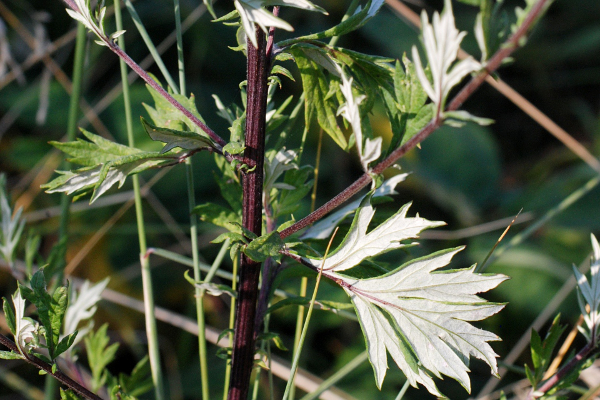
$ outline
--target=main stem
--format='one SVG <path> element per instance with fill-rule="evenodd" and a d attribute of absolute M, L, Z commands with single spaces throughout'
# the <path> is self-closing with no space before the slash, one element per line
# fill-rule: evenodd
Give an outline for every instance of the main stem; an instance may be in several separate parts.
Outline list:
<path fill-rule="evenodd" d="M 258 46 L 255 48 L 251 42 L 247 40 L 247 100 L 244 162 L 248 167 L 248 171 L 243 178 L 243 214 L 242 223 L 245 228 L 260 236 L 262 232 L 262 198 L 265 131 L 268 65 L 265 36 L 258 26 L 256 32 Z M 240 281 L 235 323 L 235 333 L 232 357 L 232 366 L 228 400 L 247 400 L 254 355 L 255 321 L 258 286 L 261 264 L 241 254 Z"/>

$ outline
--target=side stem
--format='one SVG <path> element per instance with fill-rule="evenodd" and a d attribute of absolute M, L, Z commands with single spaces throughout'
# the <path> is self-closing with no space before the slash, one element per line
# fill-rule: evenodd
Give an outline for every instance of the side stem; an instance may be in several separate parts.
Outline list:
<path fill-rule="evenodd" d="M 249 171 L 243 177 L 243 214 L 242 223 L 245 228 L 260 236 L 262 231 L 262 200 L 267 90 L 267 80 L 269 64 L 267 57 L 265 35 L 257 26 L 256 31 L 258 45 L 256 49 L 251 42 L 247 42 L 247 52 L 248 56 L 247 65 L 247 114 L 245 140 L 244 162 L 248 167 Z M 229 400 L 246 400 L 248 392 L 254 356 L 255 342 L 255 326 L 256 306 L 258 295 L 258 286 L 261 264 L 254 261 L 242 254 L 241 258 L 240 281 L 235 323 L 235 333 L 232 360 L 231 378 L 228 397 Z"/>

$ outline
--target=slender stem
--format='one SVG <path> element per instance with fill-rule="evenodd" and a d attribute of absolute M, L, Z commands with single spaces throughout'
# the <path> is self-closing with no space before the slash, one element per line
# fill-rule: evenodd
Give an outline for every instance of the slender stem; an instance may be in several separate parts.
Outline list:
<path fill-rule="evenodd" d="M 66 139 L 67 142 L 74 141 L 76 136 L 82 85 L 85 56 L 85 50 L 87 38 L 86 33 L 86 27 L 82 24 L 78 22 L 74 59 L 72 85 L 72 90 L 70 100 Z M 68 226 L 70 210 L 70 196 L 62 192 L 60 200 L 59 243 L 63 241 L 68 235 Z M 44 396 L 45 400 L 53 400 L 57 395 L 57 387 L 56 380 L 47 375 L 45 383 Z M 58 282 L 62 281 L 66 262 L 63 258 Z M 63 166 L 63 170 L 71 170 L 71 163 L 65 160 Z"/>
<path fill-rule="evenodd" d="M 230 382 L 231 376 L 231 363 L 227 363 L 226 367 L 224 384 L 224 388 L 223 399 L 226 400 L 228 395 L 228 390 Z M 237 279 L 235 279 L 238 273 L 239 257 L 232 260 L 233 263 L 232 272 L 233 277 L 232 282 L 232 289 L 235 291 L 237 288 Z M 236 303 L 235 298 L 232 298 L 231 301 L 230 316 L 228 329 L 233 330 L 235 325 L 235 313 Z M 228 347 L 233 349 L 233 334 L 229 332 L 228 337 Z"/>
<path fill-rule="evenodd" d="M 155 46 L 152 41 L 145 28 L 131 1 L 132 0 L 125 0 L 125 6 L 129 13 L 136 27 L 153 58 L 167 82 L 173 91 L 177 92 L 178 87 L 165 65 Z M 176 24 L 180 32 L 181 28 L 181 24 L 177 25 L 179 11 L 178 2 L 175 0 Z M 186 93 L 182 89 L 178 93 Z M 178 50 L 179 48 L 179 42 L 178 44 Z"/>
<path fill-rule="evenodd" d="M 85 55 L 86 35 L 86 27 L 82 24 L 78 22 L 75 50 L 75 56 L 73 70 L 72 93 L 71 91 L 66 139 L 69 142 L 75 140 L 77 128 L 77 124 L 79 112 L 79 103 L 81 96 L 82 83 Z M 70 200 L 68 195 L 64 194 L 61 197 L 61 215 L 59 229 L 59 238 L 66 237 L 68 229 L 69 209 Z M 63 170 L 70 170 L 70 163 L 65 161 Z"/>
<path fill-rule="evenodd" d="M 291 399 L 290 394 L 291 389 L 294 385 L 295 376 L 298 366 L 301 351 L 308 329 L 308 327 L 314 307 L 319 286 L 322 275 L 324 265 L 326 260 L 332 243 L 338 229 L 337 226 L 331 237 L 327 246 L 324 257 L 319 270 L 309 307 L 307 313 L 306 320 L 303 325 L 301 336 L 298 348 L 293 358 L 292 365 L 290 369 L 290 378 L 287 383 L 285 391 L 282 399 L 285 400 Z"/>
<path fill-rule="evenodd" d="M 415 147 L 442 125 L 443 119 L 435 118 L 418 133 L 378 164 L 372 168 L 371 173 L 365 173 L 353 183 L 332 199 L 312 213 L 281 232 L 281 237 L 284 238 L 312 224 L 356 194 L 372 181 L 372 176 L 379 174 L 391 166 L 400 158 Z M 481 85 L 489 74 L 497 69 L 505 59 L 511 55 L 518 47 L 519 42 L 543 10 L 548 0 L 539 0 L 519 28 L 508 40 L 489 60 L 484 71 L 471 80 L 452 100 L 445 111 L 452 111 L 458 109 Z"/>
<path fill-rule="evenodd" d="M 154 300 L 149 258 L 144 256 L 147 252 L 147 248 L 141 194 L 138 174 L 132 177 L 134 193 L 140 255 L 141 270 L 144 298 L 146 331 L 148 343 L 148 347 L 152 378 L 155 390 L 155 399 L 160 400 L 165 399 L 156 324 Z M 124 102 L 126 126 L 129 146 L 134 148 L 134 142 L 131 109 L 131 103 L 129 93 L 129 87 L 127 79 L 127 69 L 123 58 L 120 63 Z M 115 0 L 115 17 L 118 31 L 122 29 L 122 19 L 119 1 Z M 124 49 L 125 43 L 122 35 L 118 39 L 121 47 L 118 49 Z"/>
<path fill-rule="evenodd" d="M 312 400 L 316 399 L 324 392 L 352 372 L 359 366 L 363 363 L 368 359 L 368 354 L 366 350 L 358 355 L 353 359 L 328 378 L 321 383 L 317 388 L 310 393 L 300 399 L 301 400 Z"/>
<path fill-rule="evenodd" d="M 247 40 L 248 67 L 247 74 L 247 120 L 246 124 L 244 162 L 248 166 L 250 171 L 243 177 L 243 208 L 242 223 L 245 228 L 260 236 L 262 229 L 262 195 L 267 93 L 267 79 L 269 67 L 269 62 L 267 58 L 265 37 L 261 29 L 256 26 L 257 47 Z M 255 324 L 256 306 L 258 295 L 258 284 L 261 265 L 242 254 L 241 259 L 240 282 L 236 314 L 234 343 L 232 357 L 232 369 L 228 400 L 246 400 L 253 363 L 255 344 Z"/>
<path fill-rule="evenodd" d="M 71 389 L 79 395 L 92 400 L 101 400 L 101 398 L 84 387 L 57 369 L 53 374 L 51 365 L 34 356 L 23 358 L 23 360 L 44 371 L 55 378 L 61 383 Z M 21 353 L 17 345 L 4 335 L 0 334 L 0 343 L 15 353 Z"/>
<path fill-rule="evenodd" d="M 321 153 L 322 149 L 323 129 L 319 129 L 319 135 L 314 172 L 314 180 L 313 189 L 311 195 L 311 212 L 313 212 L 315 208 L 320 164 Z M 293 350 L 294 354 L 298 351 L 304 318 L 305 306 L 299 306 L 297 313 Z M 306 296 L 308 283 L 308 279 L 305 275 L 301 280 L 299 296 L 304 297 Z M 295 397 L 295 386 L 292 386 L 289 397 L 293 400 Z"/>

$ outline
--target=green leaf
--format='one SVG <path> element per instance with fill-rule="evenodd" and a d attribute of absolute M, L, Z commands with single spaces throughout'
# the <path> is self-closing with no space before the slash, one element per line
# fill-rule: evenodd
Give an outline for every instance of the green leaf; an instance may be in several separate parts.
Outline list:
<path fill-rule="evenodd" d="M 284 243 L 281 238 L 278 232 L 275 231 L 259 237 L 251 241 L 243 250 L 244 254 L 256 262 L 264 262 L 269 257 L 279 257 L 279 252 L 283 247 Z"/>
<path fill-rule="evenodd" d="M 213 296 L 217 297 L 226 294 L 233 298 L 237 298 L 237 292 L 229 286 L 222 284 L 218 284 L 210 282 L 205 282 L 201 281 L 194 284 L 194 286 L 204 291 Z"/>
<path fill-rule="evenodd" d="M 285 68 L 279 65 L 274 65 L 271 71 L 271 74 L 279 74 L 284 76 L 293 81 L 295 81 L 294 77 L 293 76 L 288 69 Z"/>
<path fill-rule="evenodd" d="M 6 351 L 0 350 L 0 359 L 13 360 L 19 359 L 23 359 L 23 357 L 21 354 L 13 352 L 14 351 Z"/>
<path fill-rule="evenodd" d="M 5 316 L 6 322 L 13 336 L 16 336 L 16 321 L 15 314 L 7 299 L 3 296 L 3 309 Z"/>
<path fill-rule="evenodd" d="M 222 227 L 231 231 L 232 232 L 240 233 L 242 231 L 233 223 L 241 224 L 241 216 L 237 214 L 230 209 L 214 203 L 206 203 L 195 207 L 192 211 L 192 213 L 196 214 L 202 221 L 214 224 L 214 225 Z"/>
<path fill-rule="evenodd" d="M 202 131 L 197 133 L 188 131 L 183 131 L 161 127 L 158 127 L 150 123 L 141 117 L 141 121 L 144 128 L 152 140 L 166 143 L 160 153 L 163 154 L 176 147 L 187 150 L 196 150 L 206 148 L 214 149 L 219 152 L 221 151 L 221 147 L 210 138 L 207 134 Z"/>
<path fill-rule="evenodd" d="M 288 350 L 285 346 L 279 334 L 272 332 L 265 332 L 258 335 L 257 340 L 262 341 L 272 341 L 278 349 L 284 351 L 288 351 Z"/>
<path fill-rule="evenodd" d="M 60 389 L 60 399 L 63 400 L 82 400 L 82 398 L 80 397 L 71 390 L 70 389 L 65 391 L 61 387 Z"/>
<path fill-rule="evenodd" d="M 178 109 L 174 106 L 165 98 L 150 86 L 146 86 L 154 101 L 154 108 L 146 104 L 143 104 L 155 125 L 180 131 L 185 130 L 199 133 L 203 131 Z M 185 95 L 170 93 L 178 102 L 202 122 L 205 122 L 197 109 L 195 102 L 195 98 L 193 94 L 188 98 Z M 157 79 L 153 79 L 160 85 Z"/>
<path fill-rule="evenodd" d="M 96 332 L 91 332 L 84 338 L 88 361 L 92 375 L 92 390 L 96 391 L 105 384 L 108 376 L 108 372 L 106 366 L 111 363 L 114 359 L 120 343 L 114 343 L 109 346 L 110 340 L 107 334 L 108 324 L 104 323 Z"/>
<path fill-rule="evenodd" d="M 80 129 L 83 134 L 89 141 L 81 139 L 70 142 L 59 142 L 51 141 L 50 144 L 72 157 L 67 160 L 72 163 L 88 167 L 94 167 L 100 164 L 104 164 L 121 157 L 134 155 L 143 152 L 141 150 L 107 140 L 84 129 Z"/>
<path fill-rule="evenodd" d="M 348 145 L 344 135 L 338 125 L 336 119 L 337 105 L 332 100 L 327 98 L 330 87 L 329 83 L 322 70 L 317 63 L 307 56 L 307 48 L 297 49 L 291 49 L 300 72 L 302 79 L 303 90 L 305 95 L 305 122 L 306 126 L 310 126 L 311 120 L 316 119 L 319 125 L 342 149 L 346 149 Z"/>
<path fill-rule="evenodd" d="M 50 358 L 50 360 L 54 360 L 60 353 L 57 353 L 57 348 L 59 341 L 62 324 L 68 301 L 67 291 L 67 287 L 59 286 L 54 292 L 52 296 L 46 291 L 46 284 L 44 274 L 42 270 L 38 270 L 33 276 L 30 282 L 31 289 L 23 286 L 19 283 L 19 288 L 24 298 L 36 306 L 39 318 L 41 323 L 44 328 L 44 334 Z"/>
<path fill-rule="evenodd" d="M 538 333 L 532 329 L 530 346 L 534 372 L 533 377 L 532 386 L 536 387 L 541 381 L 552 361 L 552 356 L 555 348 L 560 338 L 566 327 L 559 324 L 560 315 L 557 314 L 543 341 Z"/>
<path fill-rule="evenodd" d="M 464 110 L 460 110 L 456 111 L 451 111 L 442 113 L 444 118 L 445 118 L 444 123 L 456 127 L 463 127 L 465 122 L 473 122 L 479 125 L 484 126 L 490 125 L 494 123 L 494 120 L 487 118 L 477 117 Z"/>
<path fill-rule="evenodd" d="M 402 138 L 401 144 L 405 143 L 418 133 L 433 119 L 435 112 L 435 106 L 433 103 L 429 103 L 421 108 L 416 115 L 412 118 L 408 119 L 406 126 L 406 130 Z"/>
<path fill-rule="evenodd" d="M 145 152 L 108 141 L 98 136 L 82 130 L 84 134 L 91 142 L 80 141 L 64 143 L 51 142 L 58 148 L 76 157 L 70 160 L 86 166 L 72 171 L 56 171 L 60 176 L 48 183 L 41 186 L 47 193 L 62 192 L 69 194 L 86 191 L 93 188 L 94 192 L 90 202 L 93 202 L 108 189 L 118 182 L 120 188 L 128 175 L 138 173 L 146 169 L 168 162 L 172 162 L 173 156 L 163 155 L 157 152 Z"/>
<path fill-rule="evenodd" d="M 8 198 L 5 192 L 5 181 L 4 174 L 0 174 L 0 206 L 1 210 L 0 219 L 0 254 L 9 264 L 12 269 L 16 250 L 22 234 L 25 224 L 25 220 L 20 218 L 23 210 L 21 206 L 14 214 L 9 204 Z"/>
<path fill-rule="evenodd" d="M 245 149 L 245 146 L 240 142 L 231 142 L 229 143 L 223 147 L 223 151 L 224 153 L 228 153 L 234 155 L 243 153 Z"/>
<path fill-rule="evenodd" d="M 238 242 L 241 243 L 247 243 L 246 237 L 242 234 L 237 232 L 225 232 L 216 238 L 211 241 L 211 243 L 221 243 L 228 239 L 232 242 L 234 243 Z M 232 225 L 235 226 L 240 226 L 238 225 Z"/>
<path fill-rule="evenodd" d="M 72 347 L 76 340 L 78 333 L 77 329 L 76 331 L 75 331 L 71 334 L 63 337 L 57 345 L 55 355 L 57 357 Z"/>
<path fill-rule="evenodd" d="M 150 373 L 150 365 L 148 356 L 146 356 L 136 364 L 130 376 L 122 373 L 119 376 L 119 382 L 126 393 L 135 397 L 139 396 L 153 389 L 154 387 Z"/>

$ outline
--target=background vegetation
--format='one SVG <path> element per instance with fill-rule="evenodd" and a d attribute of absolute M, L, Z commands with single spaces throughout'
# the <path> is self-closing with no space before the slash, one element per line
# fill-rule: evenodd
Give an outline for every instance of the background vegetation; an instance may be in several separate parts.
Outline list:
<path fill-rule="evenodd" d="M 413 171 L 389 207 L 390 212 L 412 199 L 424 218 L 447 221 L 447 227 L 424 233 L 420 248 L 411 249 L 411 256 L 464 244 L 468 247 L 452 263 L 458 267 L 482 261 L 512 217 L 523 208 L 520 218 L 500 245 L 488 270 L 513 277 L 485 297 L 493 301 L 510 302 L 504 311 L 479 325 L 504 339 L 493 345 L 501 360 L 520 368 L 530 360 L 526 347 L 516 345 L 523 336 L 528 342 L 531 323 L 543 330 L 559 310 L 563 321 L 573 325 L 579 316 L 571 269 L 572 263 L 580 264 L 590 252 L 589 234 L 600 230 L 599 188 L 590 191 L 516 245 L 508 247 L 510 241 L 545 216 L 568 196 L 575 194 L 600 171 L 598 160 L 586 162 L 489 85 L 482 88 L 463 107 L 474 114 L 495 119 L 496 123 L 488 127 L 469 125 L 460 129 L 442 128 L 401 161 L 404 171 Z M 31 1 L 1 0 L 0 9 L 0 107 L 0 170 L 6 173 L 12 200 L 25 209 L 26 229 L 43 235 L 42 251 L 45 255 L 56 239 L 59 196 L 43 194 L 38 186 L 48 181 L 60 162 L 60 155 L 46 142 L 61 139 L 66 131 L 75 26 L 60 1 Z M 557 0 L 537 27 L 526 46 L 514 54 L 515 62 L 499 70 L 499 76 L 568 132 L 593 155 L 600 151 L 600 2 L 585 0 Z M 68 270 L 70 276 L 98 281 L 110 275 L 110 288 L 133 298 L 141 298 L 135 215 L 129 201 L 133 194 L 126 188 L 108 193 L 90 208 L 85 199 L 75 203 L 69 227 Z M 245 76 L 245 57 L 224 47 L 236 45 L 234 29 L 212 22 L 197 0 L 181 1 L 182 17 L 191 19 L 184 36 L 188 90 L 195 94 L 198 109 L 216 132 L 227 132 L 225 122 L 216 116 L 212 94 L 218 94 L 225 105 L 239 101 L 239 83 Z M 148 244 L 189 255 L 189 219 L 183 166 L 143 173 L 142 182 L 153 186 L 145 192 Z M 126 138 L 117 58 L 101 47 L 90 44 L 84 77 L 83 110 L 92 110 L 78 125 L 124 144 Z M 323 378 L 332 374 L 365 349 L 358 324 L 327 312 L 315 312 L 301 366 Z M 391 8 L 398 1 L 390 0 L 376 18 L 360 30 L 340 40 L 339 45 L 368 53 L 400 58 L 418 40 L 418 30 Z M 158 327 L 171 399 L 198 398 L 197 340 L 189 333 L 164 321 Z M 123 342 L 117 362 L 109 365 L 110 372 L 129 371 L 146 351 L 143 314 L 111 301 L 103 301 L 98 311 L 96 327 L 108 321 L 114 340 Z M 182 279 L 185 266 L 153 257 L 156 304 L 178 314 L 194 317 L 193 288 Z M 353 150 L 347 155 L 324 136 L 316 205 L 338 193 L 362 173 Z M 177 64 L 171 1 L 149 0 L 134 3 L 155 44 L 172 39 L 162 55 L 173 74 Z M 392 367 L 380 394 L 374 387 L 371 368 L 366 360 L 336 386 L 357 398 L 394 398 L 404 382 L 401 373 Z M 286 19 L 301 33 L 318 31 L 341 19 L 349 1 L 328 0 L 316 2 L 330 12 L 329 16 L 284 9 Z M 212 177 L 215 169 L 210 157 L 198 157 L 195 165 L 197 203 L 215 200 L 218 190 Z M 229 309 L 226 299 L 207 297 L 207 323 L 219 330 L 227 328 Z M 290 307 L 278 312 L 270 328 L 280 333 L 289 348 L 292 344 L 296 311 Z M 138 63 L 148 56 L 130 20 L 125 20 L 127 51 Z M 224 361 L 216 357 L 216 346 L 209 347 L 213 397 L 221 396 Z M 210 264 L 220 247 L 208 243 L 221 232 L 208 225 L 201 225 L 201 256 Z M 134 116 L 147 116 L 141 104 L 152 100 L 140 80 L 130 83 Z M 481 362 L 472 361 L 474 398 L 489 380 L 489 368 Z M 455 3 L 458 28 L 471 32 L 476 9 Z M 28 365 L 1 363 L 39 388 L 44 381 Z M 468 398 L 463 388 L 448 379 L 439 386 L 451 399 Z M 150 140 L 139 123 L 134 125 L 138 147 L 159 150 L 161 145 Z M 346 301 L 345 293 L 323 281 L 319 294 L 334 300 Z M 383 110 L 371 116 L 376 133 L 390 139 Z M 8 399 L 15 390 L 8 374 L 0 370 L 0 394 Z M 3 297 L 15 291 L 15 284 L 9 273 L 0 273 L 0 286 Z M 441 9 L 441 1 L 413 1 L 409 7 L 415 11 Z M 299 285 L 298 273 L 293 269 L 286 271 L 284 287 L 293 292 Z M 318 136 L 317 128 L 309 138 L 305 160 L 315 160 Z M 470 32 L 462 47 L 477 56 L 474 36 Z M 524 378 L 519 372 L 508 372 L 499 387 Z M 231 10 L 231 2 L 219 1 L 214 5 L 219 16 Z M 298 95 L 301 89 L 299 80 L 285 83 L 285 91 Z M 406 399 L 427 398 L 427 392 L 410 388 Z M 300 209 L 298 218 L 308 214 L 308 202 Z M 489 229 L 485 223 L 506 219 Z M 506 0 L 508 10 L 520 3 Z M 147 68 L 158 76 L 158 69 L 151 65 Z M 285 384 L 277 380 L 276 387 L 282 390 Z M 294 136 L 299 144 L 301 131 Z"/>

